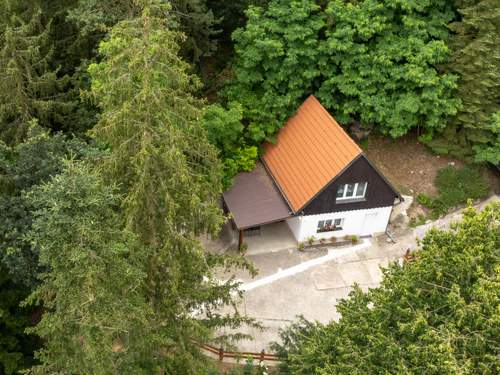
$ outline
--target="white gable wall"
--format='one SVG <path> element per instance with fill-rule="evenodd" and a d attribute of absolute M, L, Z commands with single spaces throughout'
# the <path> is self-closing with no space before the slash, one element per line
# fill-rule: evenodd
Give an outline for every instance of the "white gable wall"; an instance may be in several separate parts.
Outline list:
<path fill-rule="evenodd" d="M 387 226 L 391 212 L 392 206 L 386 207 L 339 212 L 315 215 L 306 215 L 294 217 L 286 220 L 286 221 L 297 241 L 301 242 L 307 240 L 310 236 L 314 236 L 317 240 L 323 238 L 328 239 L 334 236 L 339 238 L 348 235 L 356 235 L 361 236 L 384 232 Z M 317 233 L 317 228 L 319 220 L 333 220 L 336 219 L 344 219 L 342 230 Z"/>

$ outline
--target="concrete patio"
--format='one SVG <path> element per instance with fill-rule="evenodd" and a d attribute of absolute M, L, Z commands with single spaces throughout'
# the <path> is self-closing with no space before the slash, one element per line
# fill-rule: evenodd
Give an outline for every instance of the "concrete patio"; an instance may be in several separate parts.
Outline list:
<path fill-rule="evenodd" d="M 261 226 L 259 234 L 251 235 L 244 234 L 244 241 L 247 245 L 247 255 L 255 255 L 265 253 L 271 253 L 291 249 L 297 249 L 297 242 L 285 221 L 268 224 Z"/>

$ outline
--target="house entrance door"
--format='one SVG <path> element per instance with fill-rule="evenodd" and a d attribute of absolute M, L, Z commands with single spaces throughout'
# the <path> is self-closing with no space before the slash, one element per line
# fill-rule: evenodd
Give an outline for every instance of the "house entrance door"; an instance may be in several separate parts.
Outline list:
<path fill-rule="evenodd" d="M 365 215 L 362 232 L 362 235 L 370 235 L 374 233 L 374 229 L 376 226 L 377 216 L 377 212 L 373 212 L 375 213 L 368 213 Z"/>

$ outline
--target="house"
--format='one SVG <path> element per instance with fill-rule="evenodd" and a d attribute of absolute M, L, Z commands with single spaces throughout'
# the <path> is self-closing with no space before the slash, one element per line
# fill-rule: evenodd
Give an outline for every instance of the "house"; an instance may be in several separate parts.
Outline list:
<path fill-rule="evenodd" d="M 233 186 L 223 194 L 224 208 L 232 214 L 233 225 L 239 232 L 239 246 L 244 242 L 244 233 L 278 221 L 285 221 L 298 242 L 304 241 L 313 236 L 318 239 L 350 235 L 369 236 L 386 230 L 393 205 L 402 200 L 401 196 L 367 158 L 359 147 L 314 96 L 310 96 L 299 108 L 278 133 L 276 144 L 267 143 L 263 145 L 263 156 L 253 171 L 239 173 L 235 178 Z"/>

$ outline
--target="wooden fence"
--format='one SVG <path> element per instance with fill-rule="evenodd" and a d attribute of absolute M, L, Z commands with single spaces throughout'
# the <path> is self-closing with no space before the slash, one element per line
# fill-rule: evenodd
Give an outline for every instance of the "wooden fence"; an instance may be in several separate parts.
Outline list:
<path fill-rule="evenodd" d="M 224 361 L 225 358 L 238 359 L 244 359 L 250 357 L 257 360 L 262 361 L 269 361 L 280 362 L 279 358 L 275 354 L 266 353 L 263 349 L 260 353 L 250 352 L 225 351 L 222 347 L 218 348 L 208 344 L 200 343 L 196 343 L 201 349 L 214 355 L 218 357 L 219 361 Z"/>

